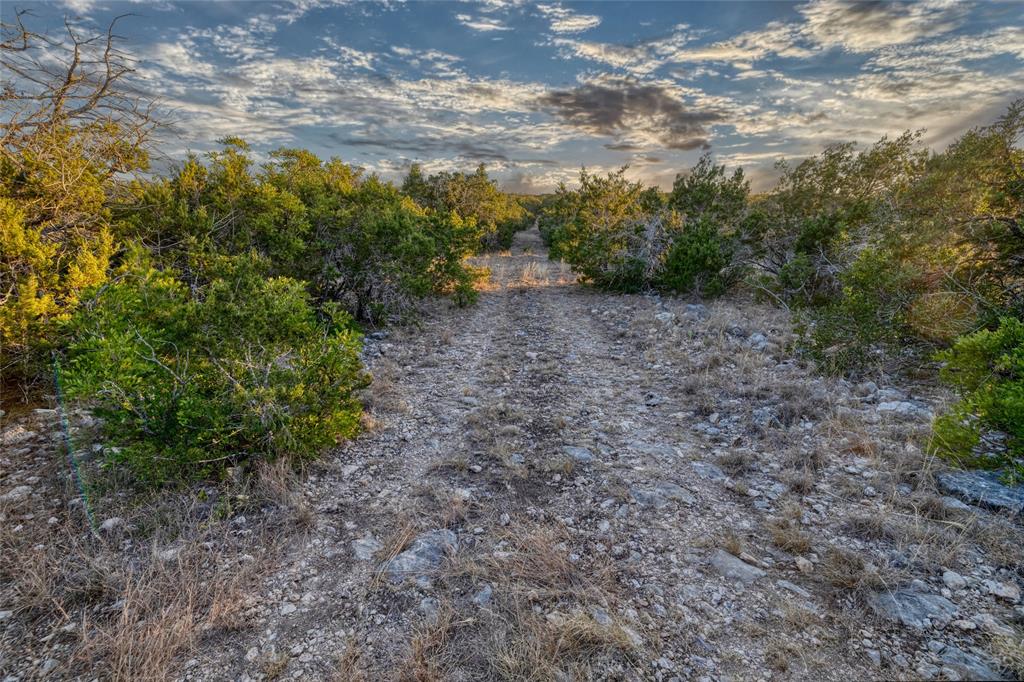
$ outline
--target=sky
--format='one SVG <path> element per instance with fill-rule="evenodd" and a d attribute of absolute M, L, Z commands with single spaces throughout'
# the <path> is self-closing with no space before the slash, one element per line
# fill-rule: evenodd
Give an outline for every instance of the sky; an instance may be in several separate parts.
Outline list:
<path fill-rule="evenodd" d="M 115 16 L 131 13 L 117 24 L 126 49 L 137 58 L 136 86 L 160 98 L 174 124 L 160 145 L 171 159 L 212 149 L 216 139 L 237 134 L 251 143 L 259 156 L 276 147 L 305 147 L 325 158 L 334 156 L 389 179 L 399 179 L 414 161 L 428 171 L 471 170 L 482 162 L 507 191 L 544 192 L 576 177 L 581 166 L 601 173 L 629 164 L 629 176 L 666 188 L 705 151 L 730 167 L 743 166 L 756 191 L 770 185 L 778 159 L 802 159 L 837 141 L 869 144 L 882 136 L 924 128 L 924 142 L 939 150 L 970 127 L 988 123 L 1024 92 L 1024 3 L 923 1 L 912 3 L 866 2 L 629 2 L 528 3 L 515 0 L 472 2 L 372 2 L 322 0 L 215 2 L 73 0 L 45 3 L 2 1 L 0 13 L 8 22 L 17 8 L 31 10 L 30 27 L 58 35 L 65 17 L 81 30 L 105 28 Z"/>

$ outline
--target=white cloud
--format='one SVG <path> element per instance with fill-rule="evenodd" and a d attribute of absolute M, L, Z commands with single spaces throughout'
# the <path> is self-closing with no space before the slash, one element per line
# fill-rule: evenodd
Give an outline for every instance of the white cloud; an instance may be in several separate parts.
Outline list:
<path fill-rule="evenodd" d="M 867 52 L 884 47 L 912 43 L 921 39 L 944 34 L 960 26 L 970 5 L 949 0 L 922 0 L 915 2 L 846 2 L 842 0 L 821 0 L 806 4 L 799 9 L 805 20 L 802 33 L 823 47 L 839 47 L 852 52 Z"/>
<path fill-rule="evenodd" d="M 475 18 L 470 15 L 464 14 L 457 14 L 456 19 L 463 25 L 473 30 L 481 32 L 507 31 L 512 29 L 500 20 L 484 17 Z"/>
<path fill-rule="evenodd" d="M 550 20 L 550 29 L 556 33 L 580 33 L 596 27 L 601 24 L 602 18 L 595 15 L 579 14 L 560 5 L 546 4 L 536 6 L 544 16 Z"/>

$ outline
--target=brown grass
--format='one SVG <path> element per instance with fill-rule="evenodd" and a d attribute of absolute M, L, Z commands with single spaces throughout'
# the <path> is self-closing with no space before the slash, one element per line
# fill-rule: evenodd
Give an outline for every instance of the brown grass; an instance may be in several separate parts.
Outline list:
<path fill-rule="evenodd" d="M 791 520 L 779 518 L 771 521 L 768 525 L 773 544 L 786 551 L 798 554 L 804 554 L 811 549 L 812 541 L 809 535 L 801 531 L 798 525 Z"/>

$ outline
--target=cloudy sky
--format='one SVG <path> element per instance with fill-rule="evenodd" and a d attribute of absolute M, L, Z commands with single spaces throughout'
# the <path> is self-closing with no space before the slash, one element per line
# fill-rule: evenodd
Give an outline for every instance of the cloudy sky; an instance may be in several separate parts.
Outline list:
<path fill-rule="evenodd" d="M 299 145 L 394 178 L 416 160 L 429 170 L 468 169 L 481 162 L 511 190 L 544 191 L 576 175 L 581 165 L 604 171 L 629 163 L 632 175 L 666 187 L 706 149 L 727 165 L 744 165 L 758 186 L 768 182 L 776 159 L 803 157 L 834 141 L 871 142 L 884 134 L 924 128 L 927 143 L 939 148 L 967 128 L 993 119 L 1013 98 L 1024 95 L 1024 7 L 1019 3 L 756 2 L 752 3 L 647 2 L 527 3 L 516 0 L 476 2 L 369 2 L 318 0 L 247 2 L 206 2 L 73 0 L 49 4 L 2 1 L 4 20 L 18 7 L 32 10 L 34 27 L 56 32 L 65 16 L 80 25 L 104 26 L 116 15 L 131 12 L 118 26 L 138 62 L 138 78 L 173 111 L 178 133 L 163 145 L 171 156 L 208 149 L 212 139 L 239 134 L 260 149 Z"/>

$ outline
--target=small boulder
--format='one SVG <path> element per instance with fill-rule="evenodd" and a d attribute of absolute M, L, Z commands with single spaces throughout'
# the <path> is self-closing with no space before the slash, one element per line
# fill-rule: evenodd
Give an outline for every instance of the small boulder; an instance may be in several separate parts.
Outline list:
<path fill-rule="evenodd" d="M 899 622 L 908 627 L 919 630 L 927 629 L 934 623 L 949 622 L 957 611 L 957 607 L 950 601 L 939 595 L 925 593 L 910 589 L 877 592 L 868 596 L 868 605 L 877 615 L 890 620 Z"/>
<path fill-rule="evenodd" d="M 743 561 L 737 557 L 719 548 L 711 557 L 710 564 L 717 572 L 728 579 L 750 584 L 765 575 L 764 571 Z"/>
<path fill-rule="evenodd" d="M 429 531 L 418 536 L 407 549 L 386 564 L 385 569 L 392 582 L 401 583 L 406 577 L 428 573 L 437 569 L 441 566 L 448 553 L 457 547 L 457 536 L 453 531 L 445 529 Z"/>

